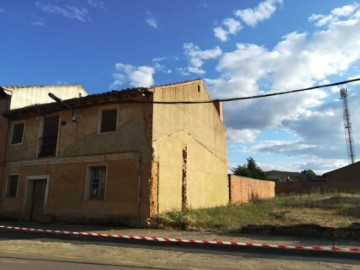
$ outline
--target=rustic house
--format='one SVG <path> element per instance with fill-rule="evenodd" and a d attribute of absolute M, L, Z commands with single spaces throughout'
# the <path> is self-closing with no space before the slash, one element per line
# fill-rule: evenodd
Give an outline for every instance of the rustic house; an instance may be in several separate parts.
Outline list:
<path fill-rule="evenodd" d="M 1 184 L 0 217 L 41 222 L 55 220 L 78 223 L 106 223 L 143 226 L 147 220 L 158 213 L 174 209 L 199 208 L 223 205 L 228 203 L 228 190 L 225 129 L 222 120 L 221 103 L 180 104 L 176 101 L 188 101 L 211 100 L 201 79 L 186 82 L 146 88 L 136 88 L 90 95 L 71 99 L 10 110 L 4 115 L 9 121 L 8 136 L 3 176 L 5 180 Z"/>

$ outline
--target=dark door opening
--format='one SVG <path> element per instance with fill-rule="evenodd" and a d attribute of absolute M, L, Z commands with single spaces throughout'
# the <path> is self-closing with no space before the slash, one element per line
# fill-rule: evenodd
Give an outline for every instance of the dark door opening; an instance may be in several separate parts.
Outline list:
<path fill-rule="evenodd" d="M 33 182 L 33 186 L 31 202 L 31 206 L 30 221 L 37 222 L 39 222 L 43 216 L 44 212 L 45 197 L 47 180 L 36 180 L 34 181 Z"/>
<path fill-rule="evenodd" d="M 52 116 L 50 117 L 45 117 L 44 120 L 43 132 L 43 136 L 44 137 L 40 138 L 40 143 L 39 156 L 54 156 L 56 155 L 56 151 L 58 135 L 59 120 L 59 116 Z"/>

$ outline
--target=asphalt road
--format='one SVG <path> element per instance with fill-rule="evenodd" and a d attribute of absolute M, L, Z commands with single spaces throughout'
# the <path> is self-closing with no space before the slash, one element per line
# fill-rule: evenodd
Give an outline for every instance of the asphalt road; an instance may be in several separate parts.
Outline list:
<path fill-rule="evenodd" d="M 76 269 L 267 269 L 325 269 L 347 269 L 354 270 L 360 269 L 360 257 L 355 258 L 335 257 L 330 253 L 313 253 L 309 254 L 301 253 L 289 253 L 271 252 L 265 249 L 253 249 L 249 250 L 233 249 L 221 249 L 210 247 L 202 249 L 177 245 L 154 245 L 150 243 L 125 242 L 121 241 L 104 241 L 88 239 L 84 240 L 73 238 L 50 238 L 45 235 L 40 235 L 25 233 L 18 233 L 0 232 L 0 269 L 38 269 L 65 269 L 69 270 Z"/>

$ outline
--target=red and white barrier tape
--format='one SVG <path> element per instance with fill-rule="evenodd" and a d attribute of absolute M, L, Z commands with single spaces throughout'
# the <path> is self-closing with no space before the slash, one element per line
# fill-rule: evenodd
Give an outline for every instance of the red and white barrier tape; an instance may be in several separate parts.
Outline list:
<path fill-rule="evenodd" d="M 80 236 L 87 236 L 107 238 L 129 239 L 134 240 L 140 240 L 161 242 L 178 243 L 183 243 L 198 244 L 232 246 L 249 247 L 272 248 L 283 249 L 304 250 L 327 251 L 331 251 L 335 252 L 339 251 L 346 252 L 360 252 L 360 247 L 345 247 L 347 248 L 332 246 L 333 247 L 315 246 L 296 246 L 276 244 L 268 244 L 264 243 L 260 244 L 252 243 L 248 243 L 232 241 L 220 241 L 198 240 L 191 240 L 161 237 L 136 236 L 132 235 L 111 234 L 107 234 L 88 232 L 64 231 L 60 230 L 56 230 L 33 228 L 0 225 L 0 229 L 5 229 L 21 231 L 41 233 L 58 234 Z"/>

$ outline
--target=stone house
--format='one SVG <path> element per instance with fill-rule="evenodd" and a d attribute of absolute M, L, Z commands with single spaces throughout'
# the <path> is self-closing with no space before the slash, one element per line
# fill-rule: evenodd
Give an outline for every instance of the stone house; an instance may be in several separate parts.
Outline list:
<path fill-rule="evenodd" d="M 220 103 L 180 104 L 176 101 L 196 101 L 211 100 L 202 80 L 194 80 L 185 82 L 146 88 L 136 88 L 90 95 L 66 100 L 61 103 L 54 102 L 10 110 L 4 115 L 9 121 L 8 137 L 3 175 L 5 180 L 1 183 L 0 217 L 40 222 L 54 220 L 77 223 L 121 224 L 133 226 L 144 226 L 152 216 L 166 211 L 178 209 L 211 207 L 228 204 L 228 188 L 225 129 L 222 120 L 222 109 Z"/>
<path fill-rule="evenodd" d="M 354 163 L 344 167 L 325 173 L 323 176 L 326 181 L 326 185 L 328 190 L 332 191 L 345 192 L 360 192 L 360 161 Z"/>

